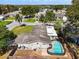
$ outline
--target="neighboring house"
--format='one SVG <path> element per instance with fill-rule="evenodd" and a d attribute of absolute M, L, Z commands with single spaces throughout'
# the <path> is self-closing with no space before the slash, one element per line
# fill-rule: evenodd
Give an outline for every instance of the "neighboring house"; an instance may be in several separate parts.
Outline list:
<path fill-rule="evenodd" d="M 53 11 L 53 9 L 49 8 L 48 11 Z"/>
<path fill-rule="evenodd" d="M 63 21 L 66 22 L 67 22 L 68 19 L 67 16 L 63 16 Z"/>
<path fill-rule="evenodd" d="M 35 18 L 39 20 L 41 16 L 41 15 L 45 16 L 47 11 L 47 9 L 42 9 L 44 10 L 41 10 L 37 13 L 35 14 Z"/>
<path fill-rule="evenodd" d="M 58 13 L 54 15 L 56 16 L 55 17 L 58 19 L 62 19 L 65 15 L 65 14 Z"/>
<path fill-rule="evenodd" d="M 56 10 L 53 10 L 53 13 L 56 14 L 57 13 Z"/>
<path fill-rule="evenodd" d="M 3 21 L 5 18 L 3 15 L 0 15 L 0 21 Z"/>
<path fill-rule="evenodd" d="M 52 11 L 55 13 L 55 17 L 58 19 L 64 19 L 62 20 L 66 19 L 65 20 L 68 18 L 64 15 L 66 15 L 66 10 L 64 9 L 60 10 L 56 10 L 58 11 L 54 10 Z"/>
<path fill-rule="evenodd" d="M 18 14 L 19 14 L 20 11 L 13 11 L 15 12 L 11 12 L 4 15 L 5 17 L 10 16 L 10 17 L 14 17 Z"/>
<path fill-rule="evenodd" d="M 68 20 L 66 15 L 66 11 L 65 10 L 61 10 L 55 11 L 54 9 L 55 17 L 58 19 L 64 20 L 62 21 L 65 22 Z"/>

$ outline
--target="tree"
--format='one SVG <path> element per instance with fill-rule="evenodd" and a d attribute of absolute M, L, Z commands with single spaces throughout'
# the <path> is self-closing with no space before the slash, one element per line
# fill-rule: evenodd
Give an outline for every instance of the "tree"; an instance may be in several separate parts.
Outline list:
<path fill-rule="evenodd" d="M 25 6 L 21 8 L 22 13 L 21 11 L 21 13 L 24 15 L 33 15 L 39 11 L 39 7 L 35 6 Z"/>
<path fill-rule="evenodd" d="M 67 14 L 69 18 L 69 20 L 72 22 L 70 23 L 74 23 L 77 27 L 79 24 L 78 25 L 79 17 L 79 0 L 73 0 L 73 2 L 71 3 L 73 3 L 67 10 Z"/>
<path fill-rule="evenodd" d="M 18 21 L 19 23 L 22 22 L 22 18 L 18 13 L 15 18 L 17 22 Z"/>
<path fill-rule="evenodd" d="M 58 19 L 54 22 L 55 24 L 54 25 L 57 32 L 59 34 L 63 26 L 63 20 L 60 19 L 59 21 Z"/>
<path fill-rule="evenodd" d="M 18 7 L 13 5 L 0 5 L 1 10 L 0 11 L 1 12 L 2 9 L 2 14 L 5 14 L 9 12 L 17 11 L 18 9 Z"/>
<path fill-rule="evenodd" d="M 39 20 L 39 21 L 44 22 L 45 17 L 43 16 L 45 15 L 41 15 L 40 19 Z"/>
<path fill-rule="evenodd" d="M 12 40 L 17 36 L 15 35 L 11 32 L 7 30 L 5 29 L 7 28 L 1 27 L 0 28 L 0 52 L 4 51 L 8 46 L 10 44 L 8 42 Z"/>
<path fill-rule="evenodd" d="M 47 23 L 45 22 L 50 22 L 55 20 L 55 14 L 53 12 L 49 11 L 47 11 L 45 16 L 43 15 L 41 15 L 40 20 L 41 21 Z"/>
<path fill-rule="evenodd" d="M 71 32 L 66 31 L 65 32 L 71 35 L 77 35 L 79 33 L 78 29 L 79 31 L 78 26 L 79 28 L 79 0 L 73 0 L 72 3 L 73 3 L 67 10 L 67 15 L 70 22 L 70 24 L 74 25 L 71 27 L 76 29 L 75 30 Z M 67 26 L 65 29 L 69 29 Z M 71 31 L 73 29 L 69 30 Z M 73 34 L 73 32 L 74 32 L 74 33 Z"/>
<path fill-rule="evenodd" d="M 0 5 L 0 14 L 2 14 L 2 9 Z"/>
<path fill-rule="evenodd" d="M 65 8 L 64 7 L 64 5 L 51 5 L 50 8 L 52 8 L 56 10 L 61 9 Z"/>
<path fill-rule="evenodd" d="M 46 13 L 46 14 L 45 18 L 46 22 L 50 22 L 55 20 L 55 16 L 53 12 L 49 11 Z"/>

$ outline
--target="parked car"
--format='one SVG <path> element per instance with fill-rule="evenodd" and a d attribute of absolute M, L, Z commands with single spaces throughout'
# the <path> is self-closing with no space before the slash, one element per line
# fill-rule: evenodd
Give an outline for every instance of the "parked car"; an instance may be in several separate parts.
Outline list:
<path fill-rule="evenodd" d="M 34 16 L 29 15 L 27 16 L 23 16 L 23 18 L 32 18 Z"/>

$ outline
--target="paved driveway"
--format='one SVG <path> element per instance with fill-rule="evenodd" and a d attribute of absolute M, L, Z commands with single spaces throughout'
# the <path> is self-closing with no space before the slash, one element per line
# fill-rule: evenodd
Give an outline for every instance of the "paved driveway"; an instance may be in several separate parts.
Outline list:
<path fill-rule="evenodd" d="M 39 26 L 43 24 L 41 23 L 35 23 L 23 22 L 20 23 L 16 21 L 13 21 L 13 22 L 5 26 L 9 29 L 7 30 L 10 30 L 11 32 L 12 29 L 23 24 L 27 25 L 28 26 L 32 26 L 39 25 Z"/>
<path fill-rule="evenodd" d="M 35 26 L 34 27 L 34 28 L 32 32 L 33 33 L 25 34 L 19 36 L 15 39 L 15 43 L 20 44 L 25 44 L 29 43 L 40 42 L 48 44 L 51 42 L 48 36 L 47 37 L 46 29 L 45 25 L 38 25 L 40 26 L 37 25 Z"/>

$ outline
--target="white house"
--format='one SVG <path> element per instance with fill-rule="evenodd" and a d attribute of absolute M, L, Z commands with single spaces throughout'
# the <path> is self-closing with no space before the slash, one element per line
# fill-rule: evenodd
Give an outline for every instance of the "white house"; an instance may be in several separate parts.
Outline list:
<path fill-rule="evenodd" d="M 54 11 L 56 10 L 52 11 L 55 13 L 55 16 L 57 19 L 61 19 L 65 22 L 67 19 L 66 15 L 65 17 L 66 13 L 66 10 L 64 9 L 60 10 Z"/>
<path fill-rule="evenodd" d="M 47 11 L 47 9 L 43 9 L 43 11 L 39 11 L 39 12 L 35 14 L 35 18 L 39 20 L 41 16 L 41 15 L 45 16 Z"/>
<path fill-rule="evenodd" d="M 48 36 L 57 37 L 57 34 L 54 28 L 54 26 L 46 26 L 47 32 L 47 34 Z"/>
<path fill-rule="evenodd" d="M 0 15 L 0 21 L 4 20 L 4 16 Z"/>
<path fill-rule="evenodd" d="M 63 16 L 63 21 L 66 22 L 68 20 L 66 16 Z"/>

